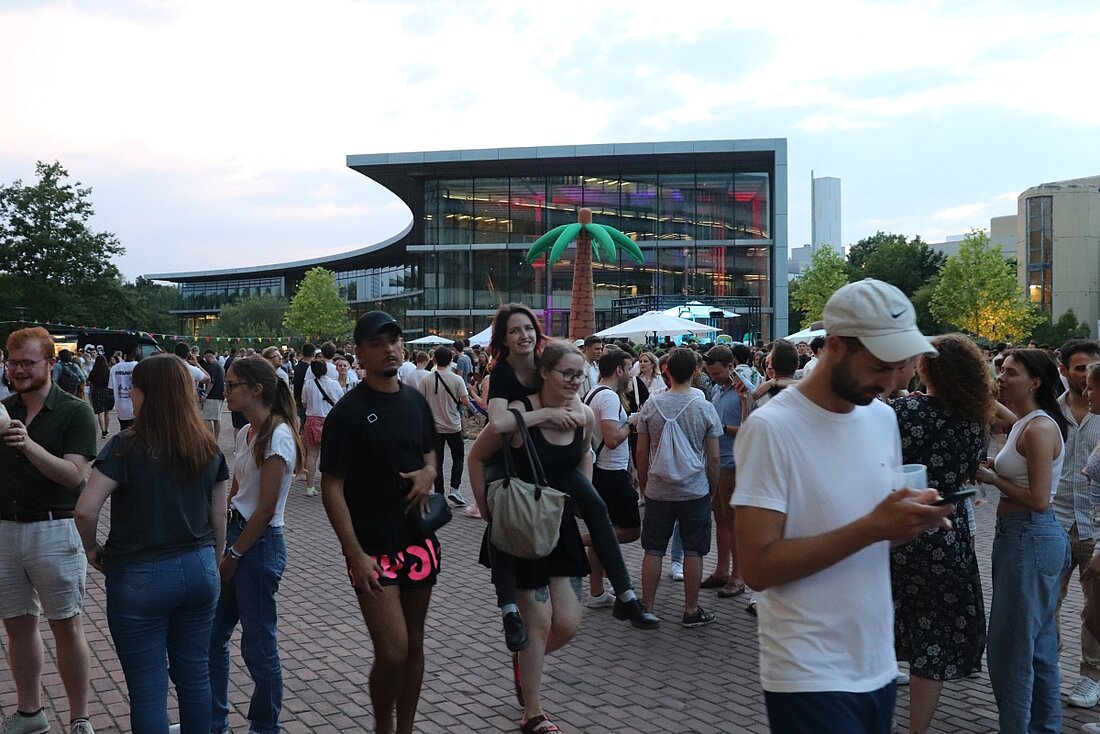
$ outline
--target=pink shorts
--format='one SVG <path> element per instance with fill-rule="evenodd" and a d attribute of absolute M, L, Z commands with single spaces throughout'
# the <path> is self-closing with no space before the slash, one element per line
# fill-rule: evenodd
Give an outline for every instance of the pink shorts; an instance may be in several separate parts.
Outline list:
<path fill-rule="evenodd" d="M 378 580 L 381 586 L 430 586 L 434 585 L 441 566 L 441 550 L 438 543 L 430 537 L 412 544 L 405 549 L 392 554 L 371 554 L 371 558 L 378 564 L 381 570 Z M 363 592 L 348 565 L 349 580 L 358 595 Z"/>
<path fill-rule="evenodd" d="M 321 416 L 308 416 L 305 425 L 303 433 L 303 439 L 306 444 L 310 446 L 320 446 L 322 439 L 323 429 L 325 418 Z"/>

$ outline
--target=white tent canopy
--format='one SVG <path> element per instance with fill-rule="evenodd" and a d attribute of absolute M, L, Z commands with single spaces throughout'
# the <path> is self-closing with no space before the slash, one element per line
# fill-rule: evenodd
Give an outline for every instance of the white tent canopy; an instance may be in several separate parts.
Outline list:
<path fill-rule="evenodd" d="M 827 335 L 825 329 L 805 329 L 785 337 L 786 340 L 797 343 L 804 342 L 808 342 L 819 336 L 823 337 Z"/>
<path fill-rule="evenodd" d="M 700 301 L 690 301 L 682 305 L 663 310 L 663 314 L 670 316 L 687 319 L 731 318 L 740 315 L 735 312 L 725 310 L 715 306 L 702 304 Z"/>
<path fill-rule="evenodd" d="M 483 347 L 483 348 L 488 346 L 490 342 L 492 333 L 492 324 L 477 334 L 469 338 L 469 342 L 471 346 L 477 345 Z"/>
<path fill-rule="evenodd" d="M 650 336 L 680 336 L 688 334 L 696 335 L 718 333 L 720 329 L 662 313 L 658 311 L 650 311 L 617 325 L 596 333 L 596 336 L 607 338 L 629 338 L 637 341 Z"/>
<path fill-rule="evenodd" d="M 453 345 L 456 340 L 444 338 L 436 335 L 429 334 L 429 335 L 405 342 L 406 344 L 417 345 Z"/>

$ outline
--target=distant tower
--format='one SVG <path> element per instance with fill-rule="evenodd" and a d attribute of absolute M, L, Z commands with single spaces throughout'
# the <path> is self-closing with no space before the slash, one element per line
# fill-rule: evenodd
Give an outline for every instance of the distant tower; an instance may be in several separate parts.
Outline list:
<path fill-rule="evenodd" d="M 841 238 L 841 178 L 827 177 L 814 178 L 811 170 L 812 202 L 811 243 L 814 249 L 821 245 L 830 245 L 839 252 L 843 252 L 843 244 Z"/>

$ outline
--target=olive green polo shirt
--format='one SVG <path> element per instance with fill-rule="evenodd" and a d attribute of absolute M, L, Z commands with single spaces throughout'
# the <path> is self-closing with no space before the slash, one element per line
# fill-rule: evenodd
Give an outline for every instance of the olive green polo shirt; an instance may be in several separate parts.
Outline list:
<path fill-rule="evenodd" d="M 28 427 L 29 437 L 54 456 L 61 457 L 67 454 L 77 454 L 93 458 L 96 454 L 96 425 L 94 413 L 86 402 L 65 392 L 53 384 L 43 407 Z M 43 476 L 27 458 L 0 441 L 0 514 L 73 510 L 84 484 L 71 489 L 63 487 Z M 21 395 L 16 392 L 3 401 L 12 419 L 25 422 L 27 411 Z"/>

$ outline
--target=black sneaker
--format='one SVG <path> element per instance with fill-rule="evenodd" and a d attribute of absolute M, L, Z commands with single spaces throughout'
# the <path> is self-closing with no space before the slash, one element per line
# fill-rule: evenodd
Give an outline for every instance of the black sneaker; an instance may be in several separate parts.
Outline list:
<path fill-rule="evenodd" d="M 626 602 L 616 598 L 613 609 L 613 617 L 619 620 L 629 620 L 634 627 L 640 629 L 656 629 L 660 623 L 660 619 L 646 609 L 641 600 L 636 597 L 630 601 Z"/>
<path fill-rule="evenodd" d="M 716 614 L 712 612 L 707 612 L 701 607 L 697 607 L 696 612 L 690 615 L 685 614 L 682 620 L 682 626 L 686 628 L 693 628 L 703 626 L 711 623 L 716 620 Z"/>
<path fill-rule="evenodd" d="M 510 612 L 505 615 L 502 620 L 506 644 L 509 651 L 516 652 L 521 651 L 527 648 L 529 644 L 528 635 L 523 621 L 518 612 Z"/>

